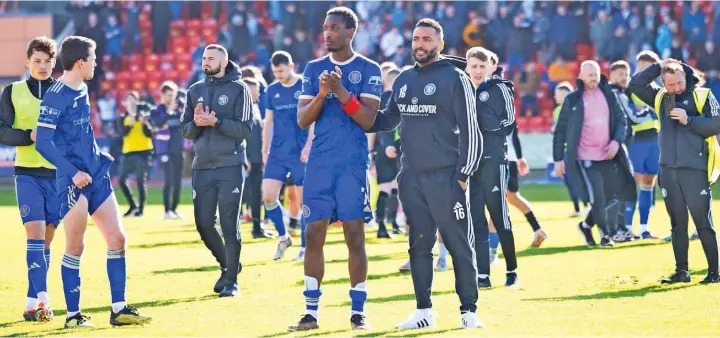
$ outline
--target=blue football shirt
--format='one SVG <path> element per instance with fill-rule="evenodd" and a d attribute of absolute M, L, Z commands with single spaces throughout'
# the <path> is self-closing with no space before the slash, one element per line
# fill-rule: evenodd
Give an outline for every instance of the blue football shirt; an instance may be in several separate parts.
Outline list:
<path fill-rule="evenodd" d="M 299 160 L 301 151 L 304 146 L 308 136 L 308 130 L 304 130 L 300 128 L 297 122 L 297 112 L 298 100 L 302 91 L 302 81 L 298 80 L 292 85 L 287 87 L 277 81 L 268 86 L 266 93 L 267 104 L 266 105 L 267 109 L 273 111 L 273 134 L 270 146 L 270 155 L 282 160 L 287 159 L 291 159 Z"/>

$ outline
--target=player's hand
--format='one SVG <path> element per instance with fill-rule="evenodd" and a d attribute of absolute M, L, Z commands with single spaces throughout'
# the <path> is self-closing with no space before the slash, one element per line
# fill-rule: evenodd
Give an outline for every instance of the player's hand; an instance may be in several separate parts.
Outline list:
<path fill-rule="evenodd" d="M 334 71 L 330 73 L 330 82 L 331 90 L 336 93 L 339 91 L 343 88 L 344 88 L 342 84 L 342 73 L 341 69 L 337 66 L 335 66 L 335 70 Z"/>
<path fill-rule="evenodd" d="M 217 119 L 216 114 L 213 110 L 208 116 L 207 118 L 208 120 L 209 126 L 215 127 L 216 123 L 217 123 Z"/>
<path fill-rule="evenodd" d="M 301 152 L 301 162 L 306 163 L 307 163 L 309 156 L 309 155 L 311 148 L 311 143 L 307 143 L 303 148 Z"/>
<path fill-rule="evenodd" d="M 252 166 L 250 162 L 247 162 L 247 170 L 246 170 L 248 173 L 251 172 L 253 167 Z"/>
<path fill-rule="evenodd" d="M 37 129 L 33 129 L 30 134 L 30 137 L 33 142 L 37 141 L 36 140 L 36 137 Z"/>
<path fill-rule="evenodd" d="M 467 183 L 465 181 L 457 180 L 457 181 L 464 192 L 465 191 L 467 190 Z"/>
<path fill-rule="evenodd" d="M 529 172 L 529 167 L 526 160 L 523 158 L 521 158 L 517 160 L 518 172 L 521 176 L 524 176 L 528 174 Z"/>
<path fill-rule="evenodd" d="M 608 160 L 612 159 L 616 156 L 620 146 L 618 142 L 614 140 L 610 142 L 610 144 L 605 148 L 606 154 L 606 159 Z"/>
<path fill-rule="evenodd" d="M 554 171 L 557 177 L 564 178 L 565 174 L 565 165 L 564 161 L 560 160 L 562 161 L 556 161 L 554 165 Z"/>
<path fill-rule="evenodd" d="M 682 125 L 687 125 L 688 121 L 688 118 L 687 113 L 684 109 L 680 108 L 675 108 L 670 111 L 670 117 L 675 120 L 679 121 Z"/>
<path fill-rule="evenodd" d="M 208 107 L 205 107 L 205 109 L 202 114 L 196 115 L 194 116 L 194 120 L 196 124 L 196 125 L 205 127 L 214 125 L 215 118 L 214 113 L 214 112 L 211 114 Z"/>
<path fill-rule="evenodd" d="M 323 72 L 320 77 L 319 82 L 319 95 L 322 97 L 326 97 L 328 94 L 332 92 L 332 91 L 330 87 L 330 75 L 327 71 L 323 71 Z"/>
<path fill-rule="evenodd" d="M 387 146 L 385 149 L 385 153 L 388 158 L 393 159 L 397 157 L 397 151 L 395 147 L 393 146 Z"/>
<path fill-rule="evenodd" d="M 84 172 L 80 171 L 79 171 L 73 176 L 72 180 L 74 185 L 81 189 L 88 185 L 92 183 L 92 177 L 88 174 Z"/>

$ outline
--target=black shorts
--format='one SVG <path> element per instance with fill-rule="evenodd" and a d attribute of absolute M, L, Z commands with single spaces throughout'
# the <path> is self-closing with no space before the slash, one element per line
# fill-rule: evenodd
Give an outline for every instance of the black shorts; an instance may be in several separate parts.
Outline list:
<path fill-rule="evenodd" d="M 507 185 L 508 191 L 515 193 L 519 191 L 519 176 L 517 164 L 517 161 L 509 161 L 508 164 L 509 172 L 508 187 Z"/>
<path fill-rule="evenodd" d="M 377 180 L 377 184 L 389 183 L 396 179 L 398 173 L 397 162 L 399 162 L 394 159 L 390 159 L 386 157 L 382 157 L 378 156 L 375 163 L 376 168 Z"/>

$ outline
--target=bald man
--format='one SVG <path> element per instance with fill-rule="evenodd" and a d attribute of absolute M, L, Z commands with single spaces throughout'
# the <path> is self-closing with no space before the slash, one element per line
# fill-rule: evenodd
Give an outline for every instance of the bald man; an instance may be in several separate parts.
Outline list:
<path fill-rule="evenodd" d="M 574 182 L 583 198 L 589 198 L 593 207 L 585 220 L 577 225 L 584 237 L 587 244 L 591 246 L 596 245 L 592 232 L 592 226 L 596 224 L 600 227 L 601 239 L 600 246 L 609 247 L 614 245 L 612 237 L 617 231 L 614 220 L 608 220 L 607 211 L 620 201 L 636 200 L 635 184 L 628 158 L 622 145 L 626 135 L 626 117 L 606 79 L 601 73 L 598 63 L 594 61 L 586 61 L 582 63 L 578 84 L 578 89 L 567 97 L 561 110 L 554 134 L 553 143 L 553 155 L 555 163 L 555 173 L 562 178 L 567 172 L 569 177 L 579 181 Z M 567 168 L 565 164 L 565 156 L 567 156 Z"/>

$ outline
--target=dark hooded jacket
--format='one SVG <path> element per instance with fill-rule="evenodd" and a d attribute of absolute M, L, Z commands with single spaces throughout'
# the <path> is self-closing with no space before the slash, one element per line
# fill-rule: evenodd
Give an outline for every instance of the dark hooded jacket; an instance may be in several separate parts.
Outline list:
<path fill-rule="evenodd" d="M 193 85 L 188 89 L 186 105 L 181 120 L 181 130 L 184 138 L 194 140 L 193 150 L 194 154 L 192 169 L 209 169 L 241 165 L 245 165 L 245 141 L 251 133 L 253 105 L 251 95 L 247 86 L 240 78 L 239 67 L 231 61 L 227 66 L 223 77 L 217 78 L 209 76 Z M 210 111 L 215 113 L 218 120 L 215 126 L 199 127 L 194 123 L 194 110 L 197 104 L 208 107 Z"/>
<path fill-rule="evenodd" d="M 499 67 L 490 79 L 481 83 L 476 90 L 476 103 L 479 123 L 483 138 L 484 149 L 483 156 L 483 161 L 507 162 L 507 155 L 508 149 L 507 138 L 515 129 L 514 84 L 510 81 L 502 78 L 503 69 Z"/>
<path fill-rule="evenodd" d="M 686 75 L 686 90 L 682 94 L 674 95 L 675 107 L 684 109 L 688 116 L 688 125 L 683 125 L 678 121 L 669 118 L 669 111 L 671 107 L 667 104 L 671 98 L 670 94 L 665 94 L 658 113 L 660 124 L 659 142 L 660 146 L 660 167 L 685 168 L 707 171 L 708 149 L 706 138 L 720 134 L 720 106 L 716 98 L 710 93 L 701 113 L 697 110 L 693 92 L 698 85 L 699 80 L 691 67 L 683 64 Z M 654 108 L 655 98 L 660 89 L 651 86 L 652 82 L 661 75 L 661 68 L 659 64 L 655 63 L 633 77 L 629 85 L 630 91 L 648 105 Z"/>
<path fill-rule="evenodd" d="M 584 87 L 583 83 L 579 78 L 577 82 L 577 90 L 567 96 L 562 106 L 554 134 L 553 141 L 553 158 L 555 162 L 565 160 L 566 164 L 566 173 L 568 181 L 577 192 L 582 194 L 579 199 L 591 200 L 586 182 L 583 181 L 583 176 L 577 154 L 584 122 L 584 103 L 583 99 Z M 615 198 L 625 201 L 635 201 L 637 193 L 632 169 L 623 144 L 625 140 L 627 123 L 625 113 L 619 104 L 616 97 L 603 74 L 600 80 L 599 87 L 606 99 L 610 112 L 609 124 L 610 139 L 621 145 L 614 159 L 618 172 L 616 178 L 622 180 L 627 183 L 621 185 L 627 189 L 609 193 Z"/>

